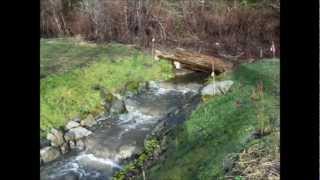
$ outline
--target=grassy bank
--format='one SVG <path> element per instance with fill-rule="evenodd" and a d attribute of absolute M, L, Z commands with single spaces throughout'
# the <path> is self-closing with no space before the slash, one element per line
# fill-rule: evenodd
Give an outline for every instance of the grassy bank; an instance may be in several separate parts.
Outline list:
<path fill-rule="evenodd" d="M 225 160 L 227 156 L 233 153 L 238 153 L 247 148 L 251 149 L 257 146 L 262 146 L 265 151 L 261 155 L 262 158 L 267 156 L 273 160 L 279 155 L 278 149 L 279 139 L 278 135 L 279 117 L 279 61 L 264 60 L 253 64 L 245 64 L 240 66 L 237 70 L 223 78 L 228 79 L 232 79 L 235 83 L 230 92 L 223 96 L 211 98 L 200 106 L 191 116 L 188 120 L 171 135 L 167 152 L 165 153 L 166 159 L 149 169 L 146 173 L 147 179 L 179 180 L 198 179 L 226 179 L 225 164 Z M 246 141 L 253 131 L 265 138 L 260 138 L 250 141 Z M 238 164 L 233 170 L 240 169 L 244 170 L 246 165 L 239 165 L 242 156 L 236 156 L 239 158 L 235 160 Z M 236 172 L 232 172 L 233 178 L 244 179 L 245 175 Z M 258 157 L 252 157 L 251 161 Z"/>
<path fill-rule="evenodd" d="M 107 91 L 117 92 L 127 84 L 135 84 L 139 82 L 158 79 L 165 79 L 171 77 L 171 67 L 166 61 L 154 62 L 151 57 L 136 50 L 123 45 L 115 44 L 102 44 L 100 45 L 87 43 L 79 40 L 71 39 L 41 39 L 41 85 L 40 94 L 41 100 L 40 105 L 41 131 L 43 136 L 50 128 L 63 126 L 69 120 L 77 116 L 82 117 L 89 113 L 96 114 L 104 110 L 102 104 L 103 100 L 99 92 L 93 87 L 104 87 Z"/>

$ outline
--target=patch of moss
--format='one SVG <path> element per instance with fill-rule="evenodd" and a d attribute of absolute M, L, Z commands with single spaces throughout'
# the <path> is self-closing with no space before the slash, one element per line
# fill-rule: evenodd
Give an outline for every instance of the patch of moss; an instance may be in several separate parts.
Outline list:
<path fill-rule="evenodd" d="M 122 170 L 118 171 L 113 177 L 114 180 L 123 180 L 130 176 L 133 176 L 138 175 L 138 174 L 144 166 L 144 165 L 149 159 L 153 157 L 155 151 L 160 148 L 160 144 L 158 140 L 154 138 L 148 139 L 145 143 L 143 152 L 138 155 L 134 160 L 126 165 L 125 166 Z"/>

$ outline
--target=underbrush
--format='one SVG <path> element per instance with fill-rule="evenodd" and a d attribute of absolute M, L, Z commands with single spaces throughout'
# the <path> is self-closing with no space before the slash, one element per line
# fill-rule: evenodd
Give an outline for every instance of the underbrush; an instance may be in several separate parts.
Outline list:
<path fill-rule="evenodd" d="M 280 168 L 279 135 L 279 130 L 276 130 L 269 135 L 261 138 L 253 140 L 248 144 L 246 148 L 239 153 L 235 155 L 234 163 L 232 169 L 225 176 L 226 179 L 235 180 L 233 179 L 240 180 L 258 180 L 262 179 L 273 180 L 280 180 Z"/>
<path fill-rule="evenodd" d="M 43 0 L 41 4 L 41 36 L 46 37 L 69 36 L 81 35 L 87 39 L 102 42 L 109 42 L 114 41 L 124 43 L 134 43 L 146 47 L 152 47 L 151 39 L 155 38 L 155 42 L 157 46 L 176 47 L 190 48 L 215 55 L 223 54 L 230 55 L 236 55 L 243 53 L 241 58 L 260 57 L 260 49 L 263 53 L 263 57 L 271 57 L 272 53 L 269 51 L 272 41 L 275 41 L 278 56 L 280 52 L 279 40 L 280 28 L 280 0 L 274 0 L 263 1 L 239 0 L 230 1 L 220 0 L 211 1 L 179 0 L 148 1 L 144 0 L 134 1 L 123 1 L 119 0 L 111 1 L 101 1 L 75 0 L 64 3 L 60 0 L 53 2 L 47 0 Z"/>

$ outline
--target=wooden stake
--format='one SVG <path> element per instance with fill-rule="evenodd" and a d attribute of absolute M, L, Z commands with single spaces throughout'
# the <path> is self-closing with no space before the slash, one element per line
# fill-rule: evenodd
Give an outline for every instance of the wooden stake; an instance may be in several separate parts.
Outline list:
<path fill-rule="evenodd" d="M 146 180 L 144 168 L 142 166 L 142 170 L 143 180 Z"/>
<path fill-rule="evenodd" d="M 157 59 L 155 57 L 154 50 L 154 46 L 155 38 L 153 36 L 152 41 L 152 55 L 153 59 Z"/>
<path fill-rule="evenodd" d="M 216 94 L 215 89 L 215 77 L 214 66 L 214 62 L 212 62 L 212 71 L 211 75 L 213 80 L 213 95 L 215 95 Z"/>
<path fill-rule="evenodd" d="M 271 50 L 273 54 L 273 58 L 275 58 L 275 55 L 276 51 L 274 41 L 272 41 L 272 44 L 270 50 Z"/>

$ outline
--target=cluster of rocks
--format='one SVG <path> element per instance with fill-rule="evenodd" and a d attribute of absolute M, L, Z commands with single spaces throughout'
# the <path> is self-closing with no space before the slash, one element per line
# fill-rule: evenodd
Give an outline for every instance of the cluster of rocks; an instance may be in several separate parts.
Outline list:
<path fill-rule="evenodd" d="M 75 120 L 70 121 L 65 127 L 64 130 L 52 129 L 50 133 L 47 134 L 46 140 L 42 140 L 46 142 L 41 143 L 41 146 L 45 146 L 40 148 L 40 164 L 49 162 L 54 160 L 58 158 L 60 155 L 65 154 L 71 150 L 82 150 L 86 147 L 84 143 L 83 138 L 88 136 L 93 133 L 85 127 L 90 127 L 96 124 L 97 123 L 94 118 L 90 115 L 85 119 L 83 120 L 78 122 Z"/>
<path fill-rule="evenodd" d="M 105 120 L 108 118 L 100 118 L 102 117 L 94 118 L 90 113 L 85 119 L 81 120 L 77 118 L 68 122 L 64 128 L 60 130 L 56 129 L 52 129 L 50 133 L 48 133 L 46 139 L 40 139 L 40 165 L 55 160 L 62 155 L 72 150 L 81 150 L 85 149 L 85 145 L 84 140 L 85 138 L 93 133 L 90 129 L 96 125 L 97 125 L 100 120 Z M 112 116 L 118 114 L 123 113 L 126 111 L 124 103 L 121 99 L 116 96 L 113 96 L 112 101 L 105 101 L 105 108 L 107 113 Z"/>

